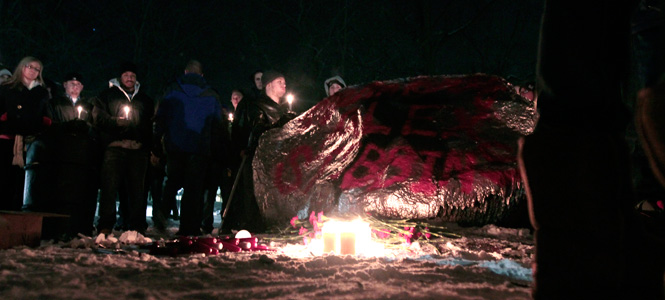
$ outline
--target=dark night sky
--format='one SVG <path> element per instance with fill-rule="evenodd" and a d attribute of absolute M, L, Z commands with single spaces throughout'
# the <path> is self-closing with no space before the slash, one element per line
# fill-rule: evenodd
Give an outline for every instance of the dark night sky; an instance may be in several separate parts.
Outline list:
<path fill-rule="evenodd" d="M 67 72 L 75 70 L 86 76 L 86 92 L 93 95 L 105 87 L 108 80 L 118 75 L 116 69 L 120 61 L 129 60 L 136 62 L 140 69 L 139 78 L 144 90 L 157 99 L 167 82 L 182 72 L 185 62 L 191 58 L 197 58 L 204 64 L 206 77 L 225 99 L 230 97 L 230 90 L 237 87 L 249 87 L 249 75 L 256 69 L 278 69 L 287 76 L 287 89 L 295 93 L 301 110 L 312 106 L 324 96 L 323 81 L 332 75 L 340 75 L 351 85 L 372 81 L 433 74 L 459 74 L 480 72 L 499 75 L 517 83 L 532 80 L 535 69 L 538 33 L 543 1 L 534 0 L 412 1 L 310 1 L 306 0 L 268 1 L 78 1 L 0 1 L 0 62 L 12 68 L 25 55 L 37 56 L 45 65 L 44 76 L 57 82 Z"/>

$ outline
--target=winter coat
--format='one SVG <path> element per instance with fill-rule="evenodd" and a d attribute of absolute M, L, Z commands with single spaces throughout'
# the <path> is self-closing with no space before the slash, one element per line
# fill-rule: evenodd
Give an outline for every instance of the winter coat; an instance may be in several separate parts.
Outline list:
<path fill-rule="evenodd" d="M 53 124 L 47 133 L 51 138 L 49 141 L 53 146 L 51 150 L 57 160 L 63 162 L 88 163 L 90 168 L 97 168 L 101 160 L 102 150 L 99 141 L 99 134 L 96 128 L 92 124 L 93 120 L 92 116 L 93 104 L 91 99 L 81 98 L 74 104 L 72 100 L 66 95 L 62 95 L 51 99 L 50 104 L 51 110 L 53 117 Z M 76 107 L 81 107 L 80 115 Z"/>
<path fill-rule="evenodd" d="M 61 95 L 50 100 L 50 106 L 54 123 L 60 123 L 75 120 L 80 120 L 92 122 L 93 101 L 90 99 L 80 97 L 75 104 L 67 95 Z M 82 109 L 79 115 L 77 108 L 80 106 Z"/>
<path fill-rule="evenodd" d="M 222 124 L 222 109 L 218 94 L 208 85 L 203 77 L 197 74 L 189 73 L 178 78 L 168 89 L 158 108 L 155 117 L 153 151 L 157 156 L 161 156 L 161 146 L 162 136 L 164 148 L 167 153 L 174 152 L 205 155 L 210 156 L 214 153 L 220 153 L 221 137 L 225 131 Z"/>
<path fill-rule="evenodd" d="M 122 141 L 130 141 L 140 143 L 140 149 L 149 149 L 152 141 L 152 119 L 154 115 L 154 103 L 152 99 L 140 90 L 140 85 L 137 81 L 133 94 L 129 94 L 123 89 L 117 79 L 113 79 L 109 82 L 111 87 L 105 90 L 94 100 L 93 117 L 94 123 L 98 128 L 100 132 L 101 138 L 103 144 L 113 146 Z M 117 120 L 124 117 L 129 116 L 129 126 L 120 126 Z M 125 106 L 131 108 L 127 116 L 124 110 Z"/>
<path fill-rule="evenodd" d="M 50 112 L 48 106 L 49 95 L 47 89 L 40 85 L 36 85 L 29 89 L 21 84 L 19 84 L 14 87 L 7 85 L 0 86 L 0 134 L 12 136 L 18 134 L 26 136 L 41 133 L 50 123 Z"/>
<path fill-rule="evenodd" d="M 244 99 L 238 105 L 236 109 L 235 116 L 232 128 L 232 141 L 236 154 L 243 150 L 248 154 L 252 154 L 258 145 L 260 136 L 266 131 L 272 128 L 280 127 L 294 117 L 294 115 L 286 113 L 284 109 L 263 93 L 259 98 L 253 101 L 247 101 Z"/>

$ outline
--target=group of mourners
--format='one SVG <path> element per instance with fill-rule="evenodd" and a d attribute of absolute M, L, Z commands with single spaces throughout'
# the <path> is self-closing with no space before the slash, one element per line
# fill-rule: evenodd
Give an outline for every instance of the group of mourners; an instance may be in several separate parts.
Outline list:
<path fill-rule="evenodd" d="M 148 199 L 152 197 L 152 219 L 155 229 L 163 232 L 168 224 L 168 218 L 178 191 L 182 189 L 179 235 L 199 235 L 212 232 L 214 208 L 218 189 L 222 190 L 223 207 L 228 209 L 219 232 L 243 229 L 258 232 L 266 230 L 254 195 L 251 161 L 262 132 L 281 126 L 296 116 L 282 100 L 286 93 L 286 80 L 282 73 L 272 70 L 255 72 L 252 77 L 254 84 L 250 90 L 236 89 L 231 94 L 232 107 L 223 104 L 218 93 L 205 80 L 201 63 L 195 60 L 189 61 L 180 75 L 167 89 L 158 104 L 141 89 L 137 76 L 137 66 L 129 62 L 123 63 L 107 88 L 94 97 L 81 97 L 84 79 L 79 73 L 68 73 L 61 83 L 65 93 L 59 93 L 43 81 L 43 63 L 35 57 L 24 57 L 12 72 L 0 66 L 0 168 L 1 210 L 57 213 L 69 216 L 67 235 L 103 233 L 108 235 L 113 229 L 133 230 L 143 233 L 149 228 L 146 216 Z M 346 86 L 341 77 L 336 76 L 324 81 L 326 95 L 330 96 Z M 235 181 L 236 191 L 231 205 L 227 205 L 231 184 Z"/>

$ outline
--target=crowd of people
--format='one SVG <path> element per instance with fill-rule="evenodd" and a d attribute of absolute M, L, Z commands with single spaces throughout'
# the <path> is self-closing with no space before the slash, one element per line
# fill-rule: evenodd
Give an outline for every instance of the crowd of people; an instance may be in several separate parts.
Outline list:
<path fill-rule="evenodd" d="M 179 235 L 194 236 L 213 232 L 214 209 L 220 189 L 225 210 L 222 232 L 243 229 L 258 232 L 265 230 L 254 194 L 251 163 L 260 136 L 268 129 L 281 126 L 296 116 L 282 100 L 286 93 L 286 80 L 283 74 L 275 70 L 257 71 L 251 75 L 252 87 L 248 89 L 238 88 L 232 91 L 229 105 L 224 105 L 217 91 L 206 82 L 202 64 L 194 59 L 187 63 L 182 74 L 168 86 L 159 104 L 141 88 L 136 64 L 128 62 L 122 64 L 107 88 L 94 97 L 81 97 L 85 79 L 77 72 L 68 73 L 62 81 L 63 93 L 59 93 L 47 84 L 42 76 L 44 64 L 36 57 L 24 57 L 13 71 L 0 66 L 1 83 L 0 88 L 0 187 L 3 191 L 0 210 L 60 213 L 69 216 L 69 228 L 66 236 L 100 233 L 108 234 L 114 230 L 133 230 L 143 233 L 148 229 L 147 211 L 148 199 L 152 200 L 152 221 L 156 230 L 165 231 L 169 218 L 180 218 Z M 324 81 L 325 93 L 330 96 L 346 86 L 341 77 L 336 76 Z M 182 188 L 181 207 L 177 207 L 176 196 Z M 234 183 L 236 192 L 230 205 L 231 190 Z"/>

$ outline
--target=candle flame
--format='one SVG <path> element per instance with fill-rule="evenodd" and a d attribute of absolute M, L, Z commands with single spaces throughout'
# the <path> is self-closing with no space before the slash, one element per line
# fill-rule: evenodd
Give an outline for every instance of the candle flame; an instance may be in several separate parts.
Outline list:
<path fill-rule="evenodd" d="M 294 101 L 294 96 L 292 94 L 288 94 L 286 97 L 287 102 L 290 104 Z"/>
<path fill-rule="evenodd" d="M 346 255 L 377 256 L 383 255 L 383 246 L 372 241 L 370 225 L 362 220 L 358 219 L 352 221 L 346 221 L 330 220 L 322 225 L 322 239 L 318 239 L 312 240 L 311 247 L 312 254 L 319 255 L 332 252 L 338 255 Z"/>

